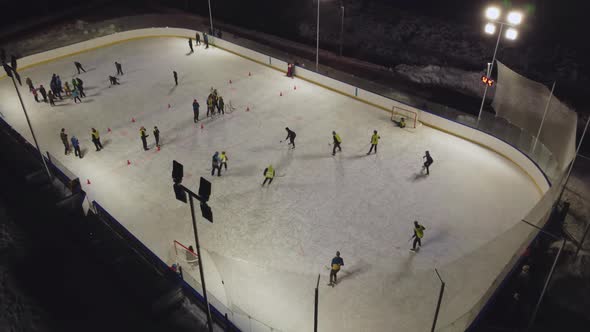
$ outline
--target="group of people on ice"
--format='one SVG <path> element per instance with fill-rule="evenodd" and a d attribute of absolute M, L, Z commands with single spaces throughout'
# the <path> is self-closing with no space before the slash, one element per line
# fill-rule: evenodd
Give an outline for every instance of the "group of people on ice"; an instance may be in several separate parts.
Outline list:
<path fill-rule="evenodd" d="M 64 97 L 62 94 L 74 100 L 74 103 L 82 102 L 80 99 L 86 97 L 84 90 L 84 82 L 78 77 L 72 79 L 71 84 L 71 87 L 68 81 L 62 83 L 62 81 L 59 75 L 53 74 L 50 83 L 50 88 L 49 92 L 41 83 L 37 89 L 34 85 L 30 77 L 27 77 L 25 81 L 36 102 L 41 102 L 38 97 L 41 93 L 42 101 L 51 105 L 49 106 L 55 106 L 59 97 L 59 101 L 63 101 Z"/>

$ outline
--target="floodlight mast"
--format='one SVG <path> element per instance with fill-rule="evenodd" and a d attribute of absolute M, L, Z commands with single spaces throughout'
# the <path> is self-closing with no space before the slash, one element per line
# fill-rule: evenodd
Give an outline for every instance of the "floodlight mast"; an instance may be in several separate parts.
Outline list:
<path fill-rule="evenodd" d="M 506 18 L 507 22 L 497 20 L 501 15 L 501 10 L 493 6 L 487 8 L 485 14 L 486 18 L 490 20 L 485 26 L 485 32 L 489 34 L 494 34 L 496 31 L 496 24 L 499 24 L 498 36 L 491 64 L 488 68 L 486 76 L 490 77 L 492 73 L 496 58 L 497 52 L 502 34 L 505 25 L 509 27 L 506 32 L 506 39 L 514 40 L 518 37 L 518 33 L 514 26 L 521 24 L 523 16 L 519 11 L 513 11 L 509 12 Z M 486 83 L 484 90 L 476 125 L 478 129 L 481 118 L 489 86 Z"/>

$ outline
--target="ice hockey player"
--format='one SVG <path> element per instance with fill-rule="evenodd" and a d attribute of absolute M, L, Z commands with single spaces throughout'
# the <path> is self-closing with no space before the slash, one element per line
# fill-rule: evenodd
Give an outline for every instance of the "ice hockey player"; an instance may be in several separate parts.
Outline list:
<path fill-rule="evenodd" d="M 80 70 L 84 71 L 85 72 L 86 72 L 84 68 L 82 67 L 81 63 L 80 63 L 76 61 L 77 62 L 74 62 L 76 68 L 78 72 L 78 74 L 80 74 Z"/>
<path fill-rule="evenodd" d="M 406 126 L 405 118 L 401 118 L 401 119 L 398 125 L 401 128 L 405 128 Z"/>
<path fill-rule="evenodd" d="M 73 135 L 71 138 L 72 147 L 73 147 L 75 154 L 75 156 L 80 158 L 81 160 L 82 158 L 82 154 L 80 148 L 79 142 L 76 136 Z"/>
<path fill-rule="evenodd" d="M 423 158 L 425 161 L 423 165 L 423 171 L 424 169 L 426 170 L 426 174 L 429 175 L 429 167 L 433 162 L 433 160 L 431 156 L 430 155 L 429 151 L 425 151 L 425 156 L 424 154 Z"/>
<path fill-rule="evenodd" d="M 46 89 L 42 86 L 44 85 L 40 85 L 39 91 L 41 94 L 43 98 L 43 100 L 46 104 L 48 102 L 47 98 L 47 94 Z"/>
<path fill-rule="evenodd" d="M 113 85 L 120 85 L 120 83 L 119 83 L 117 78 L 114 76 L 109 76 L 110 85 L 109 87 Z"/>
<path fill-rule="evenodd" d="M 425 227 L 419 224 L 418 221 L 414 221 L 414 233 L 412 237 L 414 239 L 413 244 L 411 251 L 415 252 L 417 251 L 416 244 L 418 244 L 418 250 L 421 246 L 421 239 L 422 239 L 424 235 Z"/>
<path fill-rule="evenodd" d="M 153 132 L 156 144 L 156 147 L 160 148 L 159 141 L 159 136 L 160 132 L 157 126 L 154 126 L 154 128 Z"/>
<path fill-rule="evenodd" d="M 178 84 L 178 76 L 176 71 L 173 71 L 173 75 L 176 87 Z"/>
<path fill-rule="evenodd" d="M 60 133 L 60 137 L 63 144 L 65 148 L 65 155 L 66 155 L 70 152 L 70 148 L 67 134 L 65 132 L 65 128 L 62 128 Z"/>
<path fill-rule="evenodd" d="M 373 150 L 374 148 L 375 152 L 376 154 L 377 152 L 377 147 L 380 137 L 378 134 L 377 130 L 374 130 L 373 134 L 371 137 L 371 147 L 368 153 L 366 154 L 369 155 Z"/>
<path fill-rule="evenodd" d="M 190 50 L 191 55 L 193 53 L 194 53 L 193 45 L 192 40 L 193 39 L 189 38 L 188 42 Z"/>
<path fill-rule="evenodd" d="M 147 146 L 147 137 L 150 136 L 146 134 L 146 130 L 145 127 L 141 126 L 140 131 L 140 137 L 142 141 L 144 151 L 150 150 L 149 149 Z"/>
<path fill-rule="evenodd" d="M 122 70 L 122 65 L 120 63 L 116 62 L 115 63 L 116 68 L 117 72 L 117 75 L 124 75 L 123 71 Z"/>
<path fill-rule="evenodd" d="M 219 152 L 216 151 L 212 158 L 212 168 L 211 175 L 214 176 L 214 173 L 217 168 L 218 174 L 219 177 L 220 175 L 221 170 L 220 161 Z"/>
<path fill-rule="evenodd" d="M 285 142 L 288 138 L 289 140 L 289 144 L 287 145 L 292 145 L 292 149 L 295 149 L 295 141 L 296 133 L 288 128 L 287 126 L 285 129 L 287 132 L 287 137 L 285 138 Z"/>
<path fill-rule="evenodd" d="M 224 167 L 227 172 L 227 163 L 228 159 L 225 151 L 222 151 L 222 152 L 220 156 L 220 169 Z"/>
<path fill-rule="evenodd" d="M 206 50 L 207 49 L 209 48 L 209 44 L 208 35 L 205 33 L 203 33 L 203 37 L 205 45 Z"/>
<path fill-rule="evenodd" d="M 331 262 L 330 275 L 330 283 L 327 285 L 334 287 L 337 282 L 337 274 L 340 270 L 341 268 L 344 264 L 343 260 L 340 256 L 340 252 L 338 251 L 337 250 L 336 255 L 332 260 Z"/>
<path fill-rule="evenodd" d="M 219 96 L 217 99 L 217 107 L 219 113 L 224 114 L 224 101 L 222 96 Z"/>
<path fill-rule="evenodd" d="M 91 128 L 91 131 L 92 141 L 94 144 L 96 148 L 96 151 L 100 151 L 103 147 L 100 141 L 100 137 L 99 133 L 95 128 Z"/>
<path fill-rule="evenodd" d="M 275 171 L 272 165 L 270 165 L 264 170 L 263 174 L 265 178 L 264 182 L 262 184 L 263 187 L 268 181 L 269 186 L 271 184 L 273 180 L 275 175 Z"/>
<path fill-rule="evenodd" d="M 200 106 L 196 99 L 194 99 L 192 106 L 193 107 L 194 119 L 194 123 L 197 123 L 199 120 L 199 108 Z"/>
<path fill-rule="evenodd" d="M 196 31 L 195 38 L 195 46 L 199 46 L 201 44 L 200 39 L 200 34 L 197 32 Z"/>
<path fill-rule="evenodd" d="M 333 136 L 333 151 L 332 155 L 334 156 L 336 152 L 336 148 L 337 149 L 341 152 L 341 144 L 342 140 L 338 134 L 334 131 L 332 132 Z"/>

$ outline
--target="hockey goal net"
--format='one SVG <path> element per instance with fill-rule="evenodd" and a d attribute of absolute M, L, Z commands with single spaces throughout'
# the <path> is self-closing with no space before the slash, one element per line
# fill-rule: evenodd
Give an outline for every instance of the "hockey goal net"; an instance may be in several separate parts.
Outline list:
<path fill-rule="evenodd" d="M 176 264 L 184 269 L 191 269 L 197 267 L 199 262 L 198 256 L 195 249 L 191 246 L 186 246 L 179 242 L 175 240 L 173 244 L 174 244 L 174 248 Z"/>
<path fill-rule="evenodd" d="M 401 107 L 393 106 L 391 113 L 391 121 L 396 123 L 396 125 L 399 125 L 403 118 L 407 128 L 417 128 L 419 125 L 419 116 L 418 112 L 412 111 Z"/>

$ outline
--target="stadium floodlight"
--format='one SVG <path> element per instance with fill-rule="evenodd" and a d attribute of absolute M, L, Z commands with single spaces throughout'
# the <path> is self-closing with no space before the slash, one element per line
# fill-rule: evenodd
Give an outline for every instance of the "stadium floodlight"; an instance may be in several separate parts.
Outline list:
<path fill-rule="evenodd" d="M 516 39 L 518 35 L 518 31 L 516 29 L 512 28 L 509 28 L 506 30 L 505 37 L 510 40 L 514 40 Z"/>
<path fill-rule="evenodd" d="M 487 7 L 485 14 L 488 19 L 493 20 L 497 20 L 500 16 L 501 12 L 499 8 L 491 6 L 493 7 Z"/>
<path fill-rule="evenodd" d="M 519 25 L 522 21 L 523 17 L 522 13 L 515 11 L 511 11 L 507 16 L 507 21 L 512 25 Z"/>
<path fill-rule="evenodd" d="M 494 34 L 496 31 L 496 25 L 492 23 L 487 23 L 485 26 L 485 32 L 488 34 Z"/>

